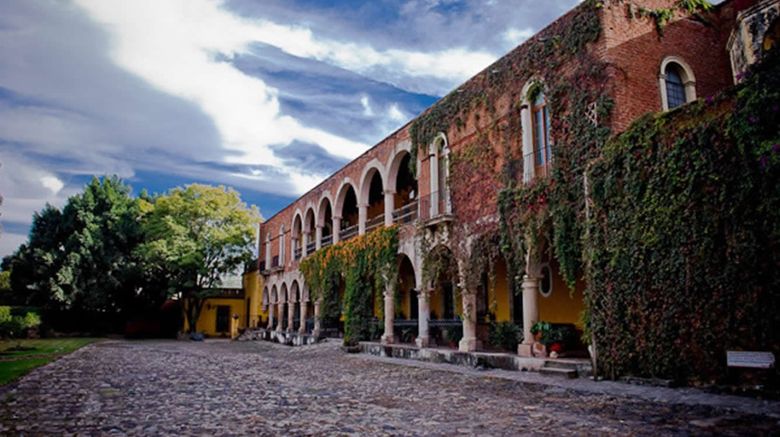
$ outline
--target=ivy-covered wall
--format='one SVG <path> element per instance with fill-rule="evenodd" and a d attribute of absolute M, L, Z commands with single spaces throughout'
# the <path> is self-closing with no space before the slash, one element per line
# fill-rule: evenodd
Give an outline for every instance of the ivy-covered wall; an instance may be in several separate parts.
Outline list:
<path fill-rule="evenodd" d="M 321 318 L 339 318 L 339 308 L 343 306 L 344 328 L 344 345 L 355 345 L 359 340 L 370 340 L 371 322 L 376 314 L 380 315 L 383 308 L 383 294 L 386 290 L 386 283 L 395 286 L 397 277 L 398 227 L 380 228 L 370 233 L 324 248 L 305 258 L 300 262 L 299 267 L 307 285 L 312 299 L 321 301 Z M 342 281 L 345 285 L 343 302 L 339 301 L 338 287 Z"/>
<path fill-rule="evenodd" d="M 780 130 L 780 57 L 775 54 L 739 87 L 721 96 L 700 101 L 671 112 L 645 116 L 609 143 L 590 171 L 592 209 L 585 243 L 588 287 L 586 297 L 601 370 L 608 376 L 631 374 L 680 379 L 698 378 L 708 382 L 726 377 L 725 351 L 731 349 L 780 351 L 777 328 L 780 324 Z"/>

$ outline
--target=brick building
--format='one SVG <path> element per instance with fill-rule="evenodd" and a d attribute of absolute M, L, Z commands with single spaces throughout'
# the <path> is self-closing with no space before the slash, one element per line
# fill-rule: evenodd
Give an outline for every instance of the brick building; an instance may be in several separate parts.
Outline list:
<path fill-rule="evenodd" d="M 327 246 L 361 236 L 383 226 L 399 226 L 398 279 L 396 298 L 390 292 L 384 298 L 384 342 L 415 342 L 418 346 L 447 345 L 446 330 L 463 329 L 458 349 L 471 352 L 485 346 L 488 321 L 512 322 L 523 328 L 524 340 L 518 349 L 520 355 L 533 355 L 531 327 L 538 320 L 581 327 L 584 281 L 580 276 L 570 290 L 560 271 L 559 260 L 550 248 L 529 251 L 519 275 L 500 254 L 491 265 L 491 287 L 481 285 L 488 280 L 469 281 L 467 263 L 473 262 L 471 248 L 484 229 L 494 229 L 499 223 L 499 193 L 507 184 L 528 185 L 551 176 L 557 160 L 565 160 L 565 132 L 572 133 L 571 125 L 582 120 L 615 135 L 643 114 L 673 109 L 699 98 L 711 96 L 734 84 L 740 73 L 776 42 L 778 31 L 778 1 L 728 0 L 708 10 L 688 9 L 677 0 L 583 1 L 582 3 L 338 171 L 261 225 L 259 260 L 264 282 L 262 306 L 269 311 L 268 329 L 320 335 L 319 304 L 313 300 L 298 267 L 300 260 Z M 458 273 L 423 281 L 424 262 L 430 252 L 438 252 L 458 266 Z M 559 92 L 579 85 L 592 91 L 581 98 Z M 400 335 L 398 326 L 411 328 L 412 336 Z M 608 100 L 609 117 L 602 114 Z"/>

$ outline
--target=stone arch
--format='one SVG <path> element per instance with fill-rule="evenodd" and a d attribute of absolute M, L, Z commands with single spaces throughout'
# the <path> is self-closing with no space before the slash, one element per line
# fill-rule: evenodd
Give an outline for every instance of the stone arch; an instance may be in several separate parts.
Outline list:
<path fill-rule="evenodd" d="M 345 178 L 342 182 L 337 192 L 333 213 L 337 216 L 342 216 L 343 209 L 345 200 L 348 192 L 351 187 L 356 196 L 358 192 L 350 178 Z"/>
<path fill-rule="evenodd" d="M 674 69 L 682 81 L 685 97 L 685 103 L 691 102 L 697 99 L 696 90 L 696 80 L 693 70 L 690 66 L 683 58 L 676 56 L 668 56 L 660 63 L 659 81 L 659 85 L 663 110 L 674 109 L 670 107 L 670 97 L 668 94 L 668 85 L 667 80 L 671 70 Z"/>
<path fill-rule="evenodd" d="M 399 148 L 394 155 L 392 155 L 386 166 L 386 175 L 387 173 L 386 186 L 388 189 L 395 190 L 396 188 L 398 176 L 401 169 L 401 163 L 408 154 L 410 160 L 411 158 L 411 152 L 410 147 L 407 143 L 405 146 Z"/>
<path fill-rule="evenodd" d="M 359 188 L 358 205 L 368 205 L 369 194 L 371 183 L 375 174 L 378 174 L 382 184 L 382 190 L 385 191 L 388 187 L 385 182 L 386 180 L 384 168 L 380 162 L 376 159 L 374 159 L 365 166 L 361 176 Z"/>
<path fill-rule="evenodd" d="M 306 211 L 303 216 L 303 232 L 313 232 L 316 228 L 317 223 L 316 222 L 316 215 L 314 206 L 312 205 L 307 207 Z"/>
<path fill-rule="evenodd" d="M 277 286 L 275 283 L 272 287 L 271 292 L 270 302 L 271 304 L 275 304 L 279 303 L 279 296 Z"/>
<path fill-rule="evenodd" d="M 457 293 L 457 289 L 459 282 L 459 263 L 452 250 L 445 243 L 441 243 L 431 248 L 431 253 L 442 263 L 441 268 L 431 280 L 429 285 L 430 291 L 431 319 L 454 319 L 461 306 L 458 301 L 459 293 Z"/>
<path fill-rule="evenodd" d="M 261 306 L 265 311 L 271 302 L 270 301 L 269 291 L 267 286 L 265 288 L 264 286 L 262 293 Z"/>
<path fill-rule="evenodd" d="M 285 303 L 289 302 L 289 298 L 288 289 L 286 282 L 283 282 L 280 289 L 280 301 L 281 303 Z"/>
<path fill-rule="evenodd" d="M 431 197 L 429 200 L 429 208 L 431 217 L 451 213 L 451 204 L 448 184 L 449 174 L 449 146 L 447 137 L 444 132 L 439 132 L 430 144 L 428 153 L 430 165 L 430 189 Z"/>
<path fill-rule="evenodd" d="M 293 280 L 291 283 L 290 290 L 290 302 L 296 303 L 300 301 L 299 296 L 300 298 L 299 291 L 300 293 L 299 285 L 297 280 Z"/>
<path fill-rule="evenodd" d="M 326 215 L 326 210 L 329 205 L 331 212 L 331 216 L 333 213 L 333 208 L 334 206 L 331 194 L 328 190 L 327 192 L 323 193 L 318 202 L 317 211 L 317 224 L 321 226 L 328 225 L 325 223 Z"/>

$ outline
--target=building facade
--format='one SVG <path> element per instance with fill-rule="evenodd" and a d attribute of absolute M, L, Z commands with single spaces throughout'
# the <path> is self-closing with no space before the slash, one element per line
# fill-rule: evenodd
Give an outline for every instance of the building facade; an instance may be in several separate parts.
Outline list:
<path fill-rule="evenodd" d="M 585 1 L 348 164 L 261 225 L 259 269 L 264 281 L 260 307 L 269 314 L 264 327 L 281 331 L 321 334 L 320 303 L 313 298 L 298 267 L 301 260 L 325 247 L 368 234 L 381 227 L 398 226 L 397 282 L 383 300 L 383 341 L 457 347 L 464 352 L 487 347 L 490 322 L 515 323 L 524 333 L 517 353 L 532 356 L 533 324 L 542 321 L 583 329 L 585 278 L 566 274 L 547 234 L 520 236 L 526 248 L 520 268 L 501 251 L 489 249 L 506 244 L 492 236 L 501 225 L 501 192 L 510 186 L 532 186 L 550 178 L 573 158 L 564 149 L 575 142 L 578 122 L 594 132 L 619 133 L 644 113 L 671 110 L 703 97 L 712 96 L 731 86 L 742 71 L 777 41 L 777 1 L 726 1 L 710 9 L 688 8 L 675 0 L 637 0 L 629 1 Z M 455 267 L 427 279 L 423 273 L 433 258 Z M 659 20 L 659 11 L 673 11 L 668 21 Z M 535 206 L 529 203 L 518 209 L 531 211 Z M 451 332 L 458 330 L 459 341 L 455 344 Z M 472 267 L 484 263 L 488 270 Z"/>

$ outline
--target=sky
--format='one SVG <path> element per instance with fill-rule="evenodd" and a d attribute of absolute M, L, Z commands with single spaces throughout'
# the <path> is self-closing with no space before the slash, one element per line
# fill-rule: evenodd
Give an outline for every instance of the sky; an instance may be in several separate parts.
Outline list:
<path fill-rule="evenodd" d="M 11 253 L 26 240 L 33 214 L 48 203 L 61 208 L 70 196 L 80 192 L 93 175 L 118 175 L 137 192 L 159 193 L 194 182 L 232 186 L 240 192 L 243 200 L 258 207 L 267 218 L 404 124 L 448 92 L 573 7 L 579 0 L 374 0 L 368 1 L 300 0 L 3 0 L 0 4 L 0 192 L 4 198 L 0 210 L 0 258 Z"/>

